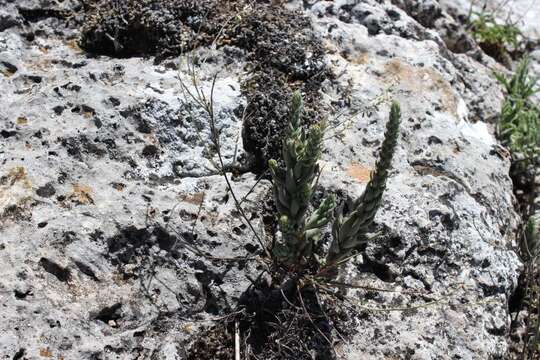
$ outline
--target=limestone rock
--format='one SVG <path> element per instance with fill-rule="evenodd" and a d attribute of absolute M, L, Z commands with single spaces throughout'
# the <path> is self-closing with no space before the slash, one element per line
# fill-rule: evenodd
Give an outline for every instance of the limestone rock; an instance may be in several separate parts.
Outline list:
<path fill-rule="evenodd" d="M 343 359 L 495 359 L 507 356 L 508 299 L 516 286 L 521 264 L 514 250 L 518 217 L 514 210 L 508 159 L 496 144 L 492 127 L 504 97 L 491 72 L 501 68 L 474 48 L 457 51 L 447 33 L 462 26 L 440 1 L 364 1 L 342 0 L 277 4 L 237 2 L 234 15 L 208 1 L 210 9 L 233 24 L 218 44 L 200 41 L 187 55 L 193 61 L 199 87 L 207 97 L 213 89 L 215 117 L 225 168 L 246 213 L 262 240 L 271 242 L 273 218 L 268 209 L 270 182 L 263 177 L 265 161 L 277 154 L 287 112 L 288 93 L 299 88 L 306 94 L 309 120 L 328 119 L 321 190 L 355 198 L 363 190 L 377 157 L 391 98 L 401 102 L 403 116 L 398 151 L 375 227 L 384 234 L 341 271 L 342 281 L 391 291 L 349 290 L 349 296 L 358 300 L 353 337 L 335 348 Z M 74 359 L 187 359 L 190 344 L 213 319 L 230 314 L 240 296 L 260 273 L 263 250 L 237 209 L 221 173 L 208 117 L 180 85 L 181 80 L 195 93 L 185 60 L 173 51 L 156 60 L 154 51 L 117 54 L 85 51 L 79 47 L 81 32 L 90 29 L 86 19 L 96 1 L 0 1 L 0 140 L 0 356 L 11 359 L 55 358 Z M 266 31 L 257 42 L 248 42 L 256 31 Z M 145 1 L 156 8 L 169 2 Z"/>

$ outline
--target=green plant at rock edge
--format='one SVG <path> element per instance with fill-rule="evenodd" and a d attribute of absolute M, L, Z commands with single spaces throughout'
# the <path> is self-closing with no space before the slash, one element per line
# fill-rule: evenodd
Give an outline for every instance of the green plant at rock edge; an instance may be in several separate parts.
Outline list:
<path fill-rule="evenodd" d="M 533 105 L 530 101 L 530 97 L 540 90 L 537 86 L 537 79 L 530 76 L 529 69 L 529 59 L 525 58 L 519 63 L 513 76 L 508 78 L 500 74 L 494 74 L 504 87 L 507 93 L 504 101 L 498 126 L 498 135 L 505 145 L 509 147 L 512 152 L 523 160 L 520 168 L 524 169 L 535 163 L 538 159 L 540 155 L 540 109 Z"/>
<path fill-rule="evenodd" d="M 530 75 L 530 62 L 528 58 L 523 58 L 517 66 L 513 75 L 508 77 L 498 74 L 494 75 L 504 87 L 506 94 L 502 107 L 498 127 L 498 137 L 511 152 L 513 161 L 511 173 L 520 203 L 521 213 L 525 223 L 521 238 L 521 249 L 520 254 L 524 263 L 524 267 L 519 286 L 520 304 L 516 313 L 516 320 L 521 311 L 525 312 L 524 327 L 525 331 L 522 337 L 522 348 L 519 355 L 519 359 L 537 359 L 539 354 L 540 324 L 540 286 L 539 282 L 540 270 L 538 259 L 540 252 L 539 225 L 540 213 L 535 200 L 539 195 L 538 185 L 535 181 L 538 171 L 538 164 L 540 160 L 540 109 L 531 102 L 530 97 L 537 93 L 540 89 L 537 85 L 537 79 Z"/>
<path fill-rule="evenodd" d="M 527 359 L 538 359 L 540 347 L 540 286 L 539 282 L 540 270 L 538 264 L 538 257 L 540 254 L 540 215 L 531 215 L 525 224 L 522 242 L 521 255 L 524 262 L 522 293 L 520 311 L 525 309 L 523 344 L 519 358 L 524 360 Z M 518 319 L 519 310 L 516 314 L 516 319 Z"/>
<path fill-rule="evenodd" d="M 529 69 L 530 63 L 530 59 L 526 57 L 520 61 L 513 76 L 509 78 L 497 73 L 495 75 L 504 87 L 509 97 L 515 100 L 521 99 L 526 100 L 540 90 L 536 85 L 538 80 L 532 77 L 531 78 Z"/>
<path fill-rule="evenodd" d="M 322 141 L 325 127 L 324 123 L 316 125 L 305 131 L 301 125 L 302 99 L 300 93 L 293 94 L 288 133 L 283 145 L 283 167 L 275 160 L 269 160 L 269 166 L 274 183 L 273 189 L 275 202 L 279 217 L 279 226 L 282 236 L 274 248 L 274 255 L 280 262 L 292 267 L 304 266 L 314 256 L 313 250 L 321 236 L 323 227 L 330 222 L 335 205 L 333 196 L 327 196 L 309 217 L 308 212 L 320 170 L 318 163 L 322 152 Z M 390 116 L 386 130 L 379 161 L 377 161 L 376 168 L 364 192 L 347 213 L 343 213 L 343 207 L 337 208 L 332 228 L 332 240 L 326 258 L 326 265 L 336 264 L 349 256 L 361 245 L 369 240 L 368 231 L 378 209 L 384 192 L 399 133 L 400 115 L 399 105 L 394 102 L 391 107 Z"/>
<path fill-rule="evenodd" d="M 518 37 L 521 33 L 518 27 L 512 24 L 498 24 L 493 15 L 484 13 L 475 13 L 476 17 L 471 23 L 472 27 L 472 35 L 478 42 L 506 47 L 507 46 L 518 47 Z"/>
<path fill-rule="evenodd" d="M 323 141 L 326 128 L 324 122 L 307 129 L 302 126 L 302 98 L 299 92 L 293 94 L 288 130 L 282 148 L 282 160 L 269 160 L 269 170 L 272 176 L 275 203 L 281 236 L 271 249 L 264 243 L 242 207 L 242 200 L 248 196 L 252 189 L 243 197 L 235 195 L 221 149 L 219 138 L 220 132 L 214 113 L 213 96 L 217 75 L 212 78 L 212 85 L 208 94 L 202 91 L 195 71 L 193 67 L 187 69 L 191 85 L 180 80 L 184 96 L 191 100 L 207 114 L 210 128 L 210 141 L 215 148 L 217 157 L 216 168 L 224 178 L 226 186 L 232 197 L 236 208 L 266 253 L 274 262 L 260 261 L 264 268 L 256 279 L 251 279 L 251 284 L 242 294 L 238 300 L 236 311 L 223 318 L 226 325 L 234 324 L 236 358 L 240 357 L 241 346 L 245 344 L 246 353 L 260 343 L 266 351 L 266 343 L 286 343 L 292 334 L 299 334 L 292 342 L 302 345 L 292 350 L 308 349 L 307 344 L 316 344 L 309 348 L 309 359 L 316 353 L 323 359 L 339 358 L 334 346 L 332 327 L 341 319 L 340 315 L 330 313 L 329 304 L 344 314 L 346 308 L 337 305 L 343 300 L 341 293 L 335 294 L 325 287 L 346 286 L 334 282 L 328 269 L 335 269 L 368 237 L 366 233 L 376 214 L 386 183 L 399 132 L 399 107 L 396 103 L 392 104 L 380 158 L 377 162 L 376 169 L 361 198 L 345 210 L 341 207 L 336 210 L 334 197 L 330 194 L 314 210 L 311 206 L 321 170 L 319 164 L 323 148 Z M 332 240 L 326 262 L 321 250 L 326 244 L 321 243 L 322 234 L 329 235 L 323 229 L 332 222 L 333 233 L 342 234 L 341 239 Z M 216 258 L 208 256 L 214 261 L 244 261 L 248 258 Z M 217 325 L 209 330 L 212 336 L 224 334 Z M 286 326 L 273 327 L 277 319 Z M 196 255 L 205 256 L 204 252 L 196 250 Z"/>

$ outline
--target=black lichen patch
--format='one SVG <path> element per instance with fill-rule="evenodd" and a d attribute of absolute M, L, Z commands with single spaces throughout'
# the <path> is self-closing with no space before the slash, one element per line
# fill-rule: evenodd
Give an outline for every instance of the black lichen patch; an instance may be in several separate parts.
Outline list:
<path fill-rule="evenodd" d="M 212 1 L 180 0 L 140 0 L 118 1 L 103 0 L 94 2 L 87 14 L 85 23 L 82 27 L 79 45 L 88 52 L 118 57 L 126 57 L 146 55 L 160 55 L 165 56 L 178 54 L 183 50 L 193 49 L 196 45 L 196 35 L 210 12 Z"/>
<path fill-rule="evenodd" d="M 0 228 L 2 223 L 2 222 L 10 220 L 12 221 L 16 221 L 20 222 L 25 221 L 30 221 L 32 217 L 31 207 L 35 204 L 29 201 L 25 201 L 19 204 L 13 204 L 6 207 L 2 213 L 0 213 Z"/>
<path fill-rule="evenodd" d="M 101 158 L 107 155 L 112 159 L 116 159 L 118 156 L 115 140 L 113 139 L 105 139 L 98 137 L 91 139 L 84 135 L 77 135 L 79 136 L 64 138 L 59 138 L 58 140 L 62 146 L 66 149 L 67 153 L 78 161 L 83 161 L 85 157 L 92 157 Z"/>
<path fill-rule="evenodd" d="M 49 198 L 56 194 L 56 190 L 53 185 L 54 184 L 49 182 L 44 185 L 40 187 L 36 190 L 36 194 L 41 197 L 48 198 Z"/>

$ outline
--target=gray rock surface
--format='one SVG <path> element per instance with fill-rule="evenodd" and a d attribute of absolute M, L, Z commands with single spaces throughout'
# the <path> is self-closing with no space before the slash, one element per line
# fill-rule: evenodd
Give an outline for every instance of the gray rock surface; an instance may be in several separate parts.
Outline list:
<path fill-rule="evenodd" d="M 26 0 L 19 2 L 0 1 L 0 136 L 0 359 L 187 359 L 190 344 L 213 319 L 226 315 L 260 270 L 261 249 L 237 210 L 217 167 L 208 118 L 181 89 L 179 77 L 189 84 L 184 64 L 175 57 L 156 64 L 151 57 L 115 58 L 88 54 L 76 45 L 81 5 L 76 1 L 55 2 Z M 486 57 L 480 61 L 466 53 L 454 53 L 429 16 L 433 8 L 449 25 L 459 26 L 435 0 L 418 2 L 420 7 L 405 9 L 400 2 L 338 0 L 304 5 L 297 1 L 282 6 L 303 12 L 324 49 L 324 61 L 334 76 L 319 84 L 320 103 L 331 126 L 325 144 L 322 190 L 358 197 L 370 176 L 382 138 L 390 98 L 402 104 L 401 135 L 391 177 L 376 224 L 384 234 L 341 272 L 342 282 L 387 290 L 348 289 L 348 297 L 354 299 L 355 335 L 335 346 L 342 359 L 506 359 L 508 347 L 508 299 L 514 290 L 521 264 L 513 249 L 518 217 L 513 208 L 512 184 L 508 177 L 509 159 L 493 138 L 491 124 L 501 108 L 502 90 L 490 74 L 500 67 Z M 222 151 L 237 196 L 248 195 L 242 206 L 265 241 L 271 241 L 267 207 L 270 183 L 259 178 L 249 171 L 251 155 L 244 150 L 242 132 L 242 109 L 246 106 L 245 79 L 250 77 L 250 58 L 228 46 L 196 48 L 194 56 L 208 59 L 196 67 L 202 90 L 209 94 L 214 74 L 219 70 L 214 90 L 217 127 L 221 129 Z M 74 17 L 64 18 L 61 11 L 74 11 Z"/>

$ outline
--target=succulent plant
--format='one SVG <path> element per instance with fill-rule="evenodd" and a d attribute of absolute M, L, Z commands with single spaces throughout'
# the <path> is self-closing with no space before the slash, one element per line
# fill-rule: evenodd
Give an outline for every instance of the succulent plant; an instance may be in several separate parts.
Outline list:
<path fill-rule="evenodd" d="M 399 133 L 400 115 L 400 106 L 395 102 L 391 105 L 390 118 L 387 125 L 379 161 L 377 161 L 376 168 L 361 197 L 354 202 L 352 209 L 348 214 L 343 214 L 343 207 L 338 208 L 335 220 L 332 229 L 333 239 L 327 257 L 327 263 L 335 263 L 350 255 L 352 251 L 356 249 L 362 244 L 369 240 L 367 233 L 369 227 L 372 223 L 380 204 L 384 192 L 386 188 L 386 183 L 391 165 L 396 146 Z"/>
<path fill-rule="evenodd" d="M 269 160 L 269 167 L 274 183 L 273 191 L 276 205 L 279 215 L 279 225 L 282 235 L 282 240 L 274 247 L 274 255 L 282 261 L 291 265 L 304 262 L 311 257 L 312 242 L 318 239 L 320 230 L 328 221 L 334 206 L 334 202 L 332 197 L 325 199 L 319 208 L 307 220 L 307 213 L 320 169 L 318 164 L 322 151 L 322 142 L 325 125 L 321 124 L 314 125 L 307 131 L 301 127 L 301 119 L 303 103 L 300 92 L 295 92 L 292 97 L 291 112 L 287 137 L 283 144 L 282 152 L 284 167 L 280 166 L 276 160 Z"/>
<path fill-rule="evenodd" d="M 274 184 L 273 188 L 275 204 L 279 214 L 279 226 L 281 237 L 273 250 L 274 255 L 280 262 L 292 267 L 300 268 L 313 258 L 314 245 L 320 240 L 323 228 L 332 220 L 335 207 L 335 201 L 332 195 L 327 196 L 313 212 L 309 214 L 310 205 L 320 172 L 318 162 L 322 152 L 322 146 L 325 124 L 317 124 L 306 130 L 301 126 L 302 108 L 302 96 L 296 91 L 292 97 L 289 130 L 282 149 L 283 162 L 282 166 L 275 160 L 269 160 L 269 166 Z M 335 263 L 347 257 L 363 243 L 369 240 L 367 232 L 379 207 L 388 176 L 399 133 L 400 109 L 398 103 L 393 103 L 391 109 L 380 157 L 375 170 L 362 196 L 355 201 L 350 212 L 344 215 L 342 206 L 336 212 L 332 228 L 332 240 L 326 259 L 326 263 Z"/>

